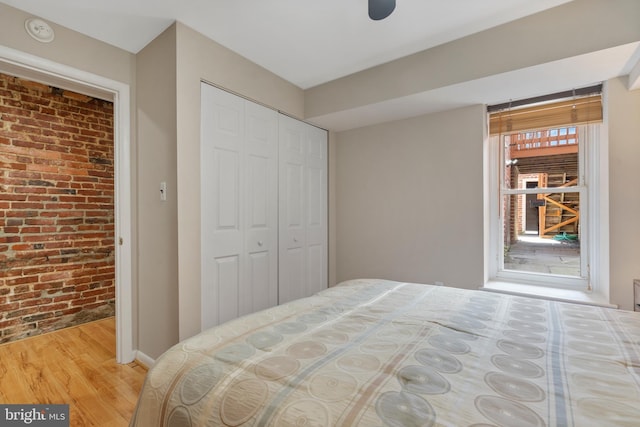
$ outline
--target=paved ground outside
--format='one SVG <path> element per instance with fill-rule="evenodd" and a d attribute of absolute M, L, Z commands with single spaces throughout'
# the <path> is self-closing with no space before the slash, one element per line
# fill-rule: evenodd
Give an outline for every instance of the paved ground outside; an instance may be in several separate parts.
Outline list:
<path fill-rule="evenodd" d="M 512 244 L 505 255 L 504 262 L 504 270 L 511 270 L 573 276 L 580 276 L 580 249 L 578 241 L 558 241 L 553 239 L 541 238 L 537 236 L 519 236 L 518 241 Z"/>

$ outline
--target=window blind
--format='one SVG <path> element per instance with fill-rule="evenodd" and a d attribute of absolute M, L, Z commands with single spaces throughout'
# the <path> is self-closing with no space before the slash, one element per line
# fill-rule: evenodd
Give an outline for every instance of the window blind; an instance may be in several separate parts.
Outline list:
<path fill-rule="evenodd" d="M 509 104 L 502 104 L 500 110 L 496 106 L 487 108 L 490 114 L 489 121 L 489 130 L 491 135 L 513 133 L 544 128 L 602 122 L 603 118 L 601 93 L 597 93 L 558 101 L 547 102 L 515 108 L 509 108 Z"/>

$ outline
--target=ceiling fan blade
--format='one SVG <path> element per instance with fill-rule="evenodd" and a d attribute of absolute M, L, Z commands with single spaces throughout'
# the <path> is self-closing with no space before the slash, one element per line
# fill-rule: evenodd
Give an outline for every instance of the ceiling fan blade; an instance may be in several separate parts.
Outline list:
<path fill-rule="evenodd" d="M 368 9 L 369 17 L 373 20 L 381 20 L 387 17 L 394 11 L 396 4 L 396 0 L 368 0 Z"/>

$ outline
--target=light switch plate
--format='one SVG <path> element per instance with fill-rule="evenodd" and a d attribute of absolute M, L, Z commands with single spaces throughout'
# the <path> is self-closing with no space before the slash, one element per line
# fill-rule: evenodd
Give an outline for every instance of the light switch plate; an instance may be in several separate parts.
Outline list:
<path fill-rule="evenodd" d="M 160 200 L 162 201 L 166 201 L 167 199 L 167 187 L 166 182 L 161 182 L 160 185 Z"/>

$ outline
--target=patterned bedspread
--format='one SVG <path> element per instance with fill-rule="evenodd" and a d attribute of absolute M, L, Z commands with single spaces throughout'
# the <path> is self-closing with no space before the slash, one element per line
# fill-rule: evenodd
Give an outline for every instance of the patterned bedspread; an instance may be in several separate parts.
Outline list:
<path fill-rule="evenodd" d="M 231 321 L 180 343 L 161 356 L 149 372 L 130 426 L 375 426 L 580 426 L 640 426 L 640 317 L 639 313 L 444 287 L 375 280 L 356 280 L 322 291 L 317 295 Z"/>

